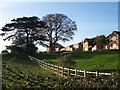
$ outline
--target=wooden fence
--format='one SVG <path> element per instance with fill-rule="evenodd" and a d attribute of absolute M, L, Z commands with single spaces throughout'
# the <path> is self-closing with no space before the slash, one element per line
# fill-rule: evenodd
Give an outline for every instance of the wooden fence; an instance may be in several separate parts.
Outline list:
<path fill-rule="evenodd" d="M 51 70 L 55 73 L 62 76 L 73 76 L 86 77 L 88 75 L 92 75 L 97 77 L 102 75 L 109 76 L 113 74 L 111 73 L 99 73 L 98 71 L 94 72 L 84 70 L 83 72 L 83 70 L 79 70 L 75 69 L 67 68 L 55 65 L 48 63 L 45 62 L 34 57 L 29 56 L 31 60 L 35 60 L 42 68 Z"/>

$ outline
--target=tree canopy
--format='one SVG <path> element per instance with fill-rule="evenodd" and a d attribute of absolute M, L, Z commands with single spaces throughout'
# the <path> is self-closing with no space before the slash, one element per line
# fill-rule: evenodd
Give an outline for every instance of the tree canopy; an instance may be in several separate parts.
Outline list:
<path fill-rule="evenodd" d="M 45 27 L 44 26 L 44 22 L 42 22 L 38 17 L 32 16 L 34 17 L 27 17 L 19 18 L 11 20 L 13 22 L 6 24 L 1 30 L 4 32 L 0 34 L 5 37 L 4 40 L 12 40 L 14 45 L 21 47 L 25 47 L 26 51 L 27 52 L 28 52 L 28 48 L 30 45 L 34 46 L 31 44 L 34 44 L 34 41 L 39 40 L 43 40 L 44 38 L 44 36 L 39 32 L 41 32 L 41 28 Z"/>
<path fill-rule="evenodd" d="M 18 47 L 24 47 L 26 52 L 31 52 L 28 50 L 33 50 L 31 49 L 27 50 L 32 46 L 36 49 L 34 44 L 36 43 L 46 47 L 49 48 L 51 54 L 55 52 L 55 48 L 58 43 L 58 41 L 62 41 L 63 42 L 68 41 L 72 39 L 74 34 L 77 29 L 76 23 L 65 15 L 63 14 L 50 14 L 45 16 L 41 19 L 35 16 L 31 17 L 24 17 L 11 20 L 11 23 L 7 23 L 1 30 L 3 33 L 0 34 L 5 37 L 4 40 L 12 40 L 13 44 L 14 45 Z"/>
<path fill-rule="evenodd" d="M 73 36 L 75 32 L 77 29 L 77 27 L 74 21 L 67 17 L 66 15 L 62 14 L 51 14 L 44 16 L 42 19 L 42 20 L 46 25 L 47 29 L 46 27 L 43 32 L 45 37 L 46 37 L 46 41 L 41 42 L 41 43 L 49 48 L 50 52 L 51 53 L 55 52 L 55 46 L 57 42 L 58 44 L 58 41 L 64 41 L 62 42 L 68 41 L 73 38 Z"/>

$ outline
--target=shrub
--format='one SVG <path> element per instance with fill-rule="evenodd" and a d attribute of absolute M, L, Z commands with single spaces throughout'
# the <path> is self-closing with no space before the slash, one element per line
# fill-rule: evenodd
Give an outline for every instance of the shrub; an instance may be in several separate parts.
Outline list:
<path fill-rule="evenodd" d="M 10 53 L 6 50 L 3 50 L 2 53 L 3 54 L 7 54 Z"/>
<path fill-rule="evenodd" d="M 64 53 L 66 54 L 62 54 L 58 57 L 59 63 L 59 65 L 63 67 L 70 67 L 70 66 L 75 64 L 75 62 L 71 56 L 71 54 L 69 53 Z"/>

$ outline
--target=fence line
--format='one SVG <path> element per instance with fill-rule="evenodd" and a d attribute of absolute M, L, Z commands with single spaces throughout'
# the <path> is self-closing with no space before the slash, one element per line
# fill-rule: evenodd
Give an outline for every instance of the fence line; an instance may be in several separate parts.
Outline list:
<path fill-rule="evenodd" d="M 113 74 L 111 73 L 99 73 L 98 71 L 94 72 L 84 70 L 80 70 L 68 68 L 63 67 L 55 65 L 48 63 L 45 62 L 34 57 L 30 56 L 28 57 L 32 60 L 38 61 L 37 62 L 42 68 L 52 70 L 53 72 L 58 74 L 62 76 L 74 76 L 85 77 L 89 74 L 93 75 L 97 77 L 101 75 L 109 76 Z"/>

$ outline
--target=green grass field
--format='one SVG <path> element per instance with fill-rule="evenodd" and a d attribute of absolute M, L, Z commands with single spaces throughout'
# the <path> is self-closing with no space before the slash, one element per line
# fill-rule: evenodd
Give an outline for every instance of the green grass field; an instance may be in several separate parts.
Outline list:
<path fill-rule="evenodd" d="M 32 61 L 28 59 L 24 56 L 21 55 L 16 57 L 10 54 L 4 54 L 3 53 L 2 58 L 3 63 L 6 63 L 6 65 L 14 69 L 18 69 L 23 71 L 21 72 L 27 73 L 31 72 L 36 75 L 42 75 L 48 77 L 46 76 L 50 76 L 54 73 L 49 72 L 51 71 L 45 70 L 38 65 L 37 63 L 33 62 Z M 4 72 L 4 69 L 3 70 Z"/>
<path fill-rule="evenodd" d="M 2 54 L 2 58 L 3 64 L 2 73 L 3 77 L 2 78 L 2 82 L 3 90 L 23 90 L 27 89 L 41 90 L 68 90 L 66 89 L 72 90 L 76 89 L 77 90 L 85 90 L 85 88 L 95 88 L 97 83 L 98 87 L 98 88 L 103 87 L 107 88 L 118 87 L 116 86 L 117 78 L 119 76 L 113 77 L 111 76 L 110 78 L 102 77 L 99 78 L 100 79 L 96 78 L 95 79 L 91 77 L 85 79 L 83 78 L 78 78 L 81 80 L 71 78 L 65 79 L 61 77 L 59 77 L 51 72 L 51 71 L 40 68 L 37 63 L 34 62 L 30 60 L 26 57 L 23 57 L 26 55 L 21 53 L 20 55 L 16 56 L 9 54 Z M 118 66 L 118 51 L 113 51 L 107 52 L 109 51 L 106 51 L 102 52 L 73 52 L 71 53 L 72 57 L 71 58 L 75 60 L 76 64 L 70 67 L 77 68 L 82 70 L 86 69 L 84 70 L 101 70 L 102 72 L 108 70 L 115 70 Z M 62 53 L 58 53 L 51 55 L 42 53 L 36 56 L 36 57 L 47 62 L 55 64 L 59 64 L 58 63 L 57 57 Z M 92 82 L 92 84 L 87 83 L 89 82 Z M 102 79 L 103 82 L 101 82 L 101 80 Z M 95 67 L 98 66 L 97 68 Z M 113 83 L 112 85 L 110 84 Z M 114 61 L 113 59 L 114 57 Z M 111 79 L 112 77 L 112 81 Z M 110 86 L 112 87 L 109 87 Z"/>
<path fill-rule="evenodd" d="M 119 51 L 98 51 L 94 52 L 71 52 L 71 58 L 75 61 L 75 65 L 73 65 L 70 67 L 82 70 L 85 70 L 96 71 L 96 70 L 104 72 L 112 72 L 118 70 L 118 66 L 120 53 Z M 57 58 L 60 54 L 61 53 L 57 53 L 52 55 L 46 54 L 41 54 L 36 57 L 47 62 L 54 64 L 58 64 L 58 60 Z M 65 53 L 69 53 L 67 52 L 62 52 Z"/>
<path fill-rule="evenodd" d="M 84 70 L 89 70 L 96 71 L 94 70 L 103 71 L 101 72 L 106 71 L 104 72 L 110 71 L 114 71 L 118 68 L 118 64 L 119 60 L 118 57 L 120 54 L 118 51 L 99 51 L 97 52 L 83 52 L 79 53 L 81 52 L 78 53 L 76 52 L 72 54 L 76 63 L 77 64 L 73 66 L 74 68 Z"/>
<path fill-rule="evenodd" d="M 104 71 L 106 72 L 110 72 L 115 71 L 117 70 L 119 65 L 118 66 L 120 53 L 119 51 L 98 51 L 94 52 L 70 52 L 71 54 L 71 58 L 75 61 L 75 65 L 73 65 L 70 67 L 82 70 L 85 70 L 96 71 L 96 70 L 104 72 Z M 6 58 L 3 54 L 3 60 L 5 59 L 7 59 L 5 60 L 10 59 L 6 62 L 9 63 L 11 62 L 11 60 L 15 62 L 13 63 L 12 61 L 11 65 L 12 63 L 14 67 L 17 64 L 15 63 L 23 64 L 25 68 L 26 67 L 27 68 L 34 67 L 32 68 L 31 69 L 31 70 L 39 67 L 37 66 L 31 62 L 27 60 L 21 60 L 20 56 L 21 57 L 25 55 L 18 56 L 20 57 L 16 59 L 18 60 L 14 60 L 14 57 L 13 57 L 9 55 Z M 41 60 L 43 60 L 50 63 L 58 65 L 58 57 L 59 57 L 61 53 L 58 53 L 50 55 L 50 54 L 41 53 L 36 56 L 35 57 Z M 64 52 L 61 54 L 66 53 L 70 53 L 68 52 Z M 21 67 L 23 68 L 23 66 Z"/>

